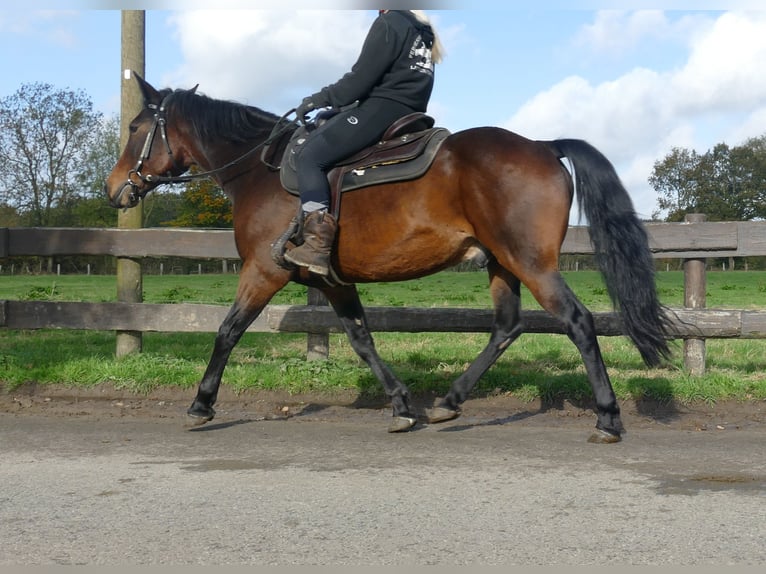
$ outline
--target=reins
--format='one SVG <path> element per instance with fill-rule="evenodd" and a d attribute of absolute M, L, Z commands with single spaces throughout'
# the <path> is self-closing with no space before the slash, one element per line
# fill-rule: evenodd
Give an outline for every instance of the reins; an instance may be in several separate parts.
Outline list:
<path fill-rule="evenodd" d="M 284 122 L 289 115 L 295 112 L 295 107 L 287 112 L 277 121 L 268 138 L 259 144 L 253 147 L 238 157 L 224 165 L 207 171 L 177 176 L 157 176 L 150 174 L 142 176 L 138 170 L 134 170 L 139 177 L 148 183 L 167 184 L 185 183 L 199 179 L 210 177 L 228 169 L 238 164 L 259 150 L 263 149 L 261 160 L 270 168 L 279 169 L 265 161 L 264 155 L 269 146 L 293 126 L 297 124 L 297 120 L 288 122 L 282 128 L 278 129 Z M 163 101 L 155 114 L 155 123 L 147 138 L 139 165 L 143 162 L 145 153 L 147 155 L 158 124 L 160 126 L 161 136 L 166 145 L 168 152 L 172 157 L 172 152 L 168 143 L 165 125 L 166 121 L 164 114 L 165 99 Z"/>

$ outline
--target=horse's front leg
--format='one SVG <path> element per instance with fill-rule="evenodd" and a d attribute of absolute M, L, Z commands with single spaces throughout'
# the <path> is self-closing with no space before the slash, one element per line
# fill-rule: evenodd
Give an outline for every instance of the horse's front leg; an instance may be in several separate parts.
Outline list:
<path fill-rule="evenodd" d="M 364 310 L 354 285 L 346 285 L 322 290 L 335 311 L 347 335 L 353 349 L 364 362 L 369 366 L 376 378 L 380 381 L 391 400 L 393 411 L 393 418 L 388 430 L 390 432 L 398 432 L 407 431 L 415 425 L 416 419 L 410 401 L 410 394 L 408 389 L 382 360 L 378 354 L 372 337 L 368 328 Z"/>
<path fill-rule="evenodd" d="M 215 340 L 213 351 L 193 402 L 187 411 L 191 425 L 201 425 L 213 419 L 215 415 L 213 407 L 216 401 L 223 373 L 232 351 L 246 330 L 259 315 L 276 292 L 283 288 L 289 280 L 289 274 L 283 270 L 274 273 L 263 261 L 271 262 L 267 247 L 254 254 L 243 254 L 244 263 L 239 279 L 235 301 L 219 328 Z"/>
<path fill-rule="evenodd" d="M 265 305 L 254 307 L 244 307 L 238 300 L 232 306 L 218 330 L 212 354 L 198 389 L 195 399 L 187 411 L 190 424 L 194 426 L 201 425 L 213 419 L 215 415 L 214 405 L 216 401 L 223 373 L 232 351 L 250 324 L 255 320 Z"/>

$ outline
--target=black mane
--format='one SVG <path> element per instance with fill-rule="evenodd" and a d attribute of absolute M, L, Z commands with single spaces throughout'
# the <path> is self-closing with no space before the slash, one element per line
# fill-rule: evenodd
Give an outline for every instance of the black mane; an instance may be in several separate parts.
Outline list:
<path fill-rule="evenodd" d="M 192 123 L 200 139 L 223 139 L 232 143 L 244 143 L 266 140 L 280 117 L 255 107 L 229 101 L 214 99 L 190 90 L 174 90 L 166 89 L 161 92 L 162 97 L 169 96 L 167 102 L 173 110 Z"/>

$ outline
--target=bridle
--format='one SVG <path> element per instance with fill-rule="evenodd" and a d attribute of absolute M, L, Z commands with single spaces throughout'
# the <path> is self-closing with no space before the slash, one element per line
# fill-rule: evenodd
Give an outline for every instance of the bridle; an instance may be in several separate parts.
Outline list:
<path fill-rule="evenodd" d="M 286 131 L 296 124 L 298 120 L 283 124 L 284 120 L 291 114 L 295 112 L 295 108 L 288 111 L 276 124 L 269 137 L 240 156 L 220 167 L 207 171 L 190 174 L 175 176 L 169 171 L 164 175 L 145 174 L 141 171 L 145 162 L 150 156 L 152 147 L 158 131 L 163 142 L 167 153 L 172 160 L 174 169 L 179 168 L 169 142 L 167 134 L 167 121 L 166 110 L 168 101 L 173 94 L 165 95 L 160 104 L 146 104 L 147 108 L 154 110 L 153 123 L 147 134 L 141 153 L 134 167 L 128 173 L 127 179 L 116 196 L 111 202 L 118 206 L 121 198 L 128 189 L 128 198 L 130 207 L 136 205 L 155 187 L 162 184 L 169 184 L 184 183 L 212 176 L 225 170 L 239 163 L 261 148 L 267 147 Z M 140 183 L 133 180 L 134 176 L 139 179 Z M 281 124 L 285 127 L 277 129 Z"/>
<path fill-rule="evenodd" d="M 173 166 L 178 167 L 168 140 L 167 131 L 166 104 L 171 95 L 169 94 L 163 98 L 160 104 L 147 104 L 147 108 L 154 110 L 153 122 L 145 140 L 141 153 L 133 169 L 128 172 L 127 179 L 112 202 L 117 205 L 123 194 L 128 190 L 129 205 L 135 205 L 154 187 L 166 179 L 173 179 L 173 176 L 158 176 L 142 173 L 143 164 L 150 156 L 152 147 L 158 131 L 168 154 L 173 160 Z M 139 179 L 140 183 L 133 180 L 134 175 Z"/>

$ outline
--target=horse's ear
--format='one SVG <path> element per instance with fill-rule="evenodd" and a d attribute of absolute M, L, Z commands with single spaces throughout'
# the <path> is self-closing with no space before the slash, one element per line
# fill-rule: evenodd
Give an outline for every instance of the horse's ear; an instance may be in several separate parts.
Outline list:
<path fill-rule="evenodd" d="M 192 88 L 187 91 L 191 94 L 194 94 L 197 90 L 199 86 L 199 84 L 197 84 Z"/>
<path fill-rule="evenodd" d="M 135 78 L 138 84 L 142 94 L 144 101 L 145 106 L 150 103 L 158 103 L 160 99 L 160 95 L 158 91 L 141 77 L 137 72 L 131 72 Z"/>

